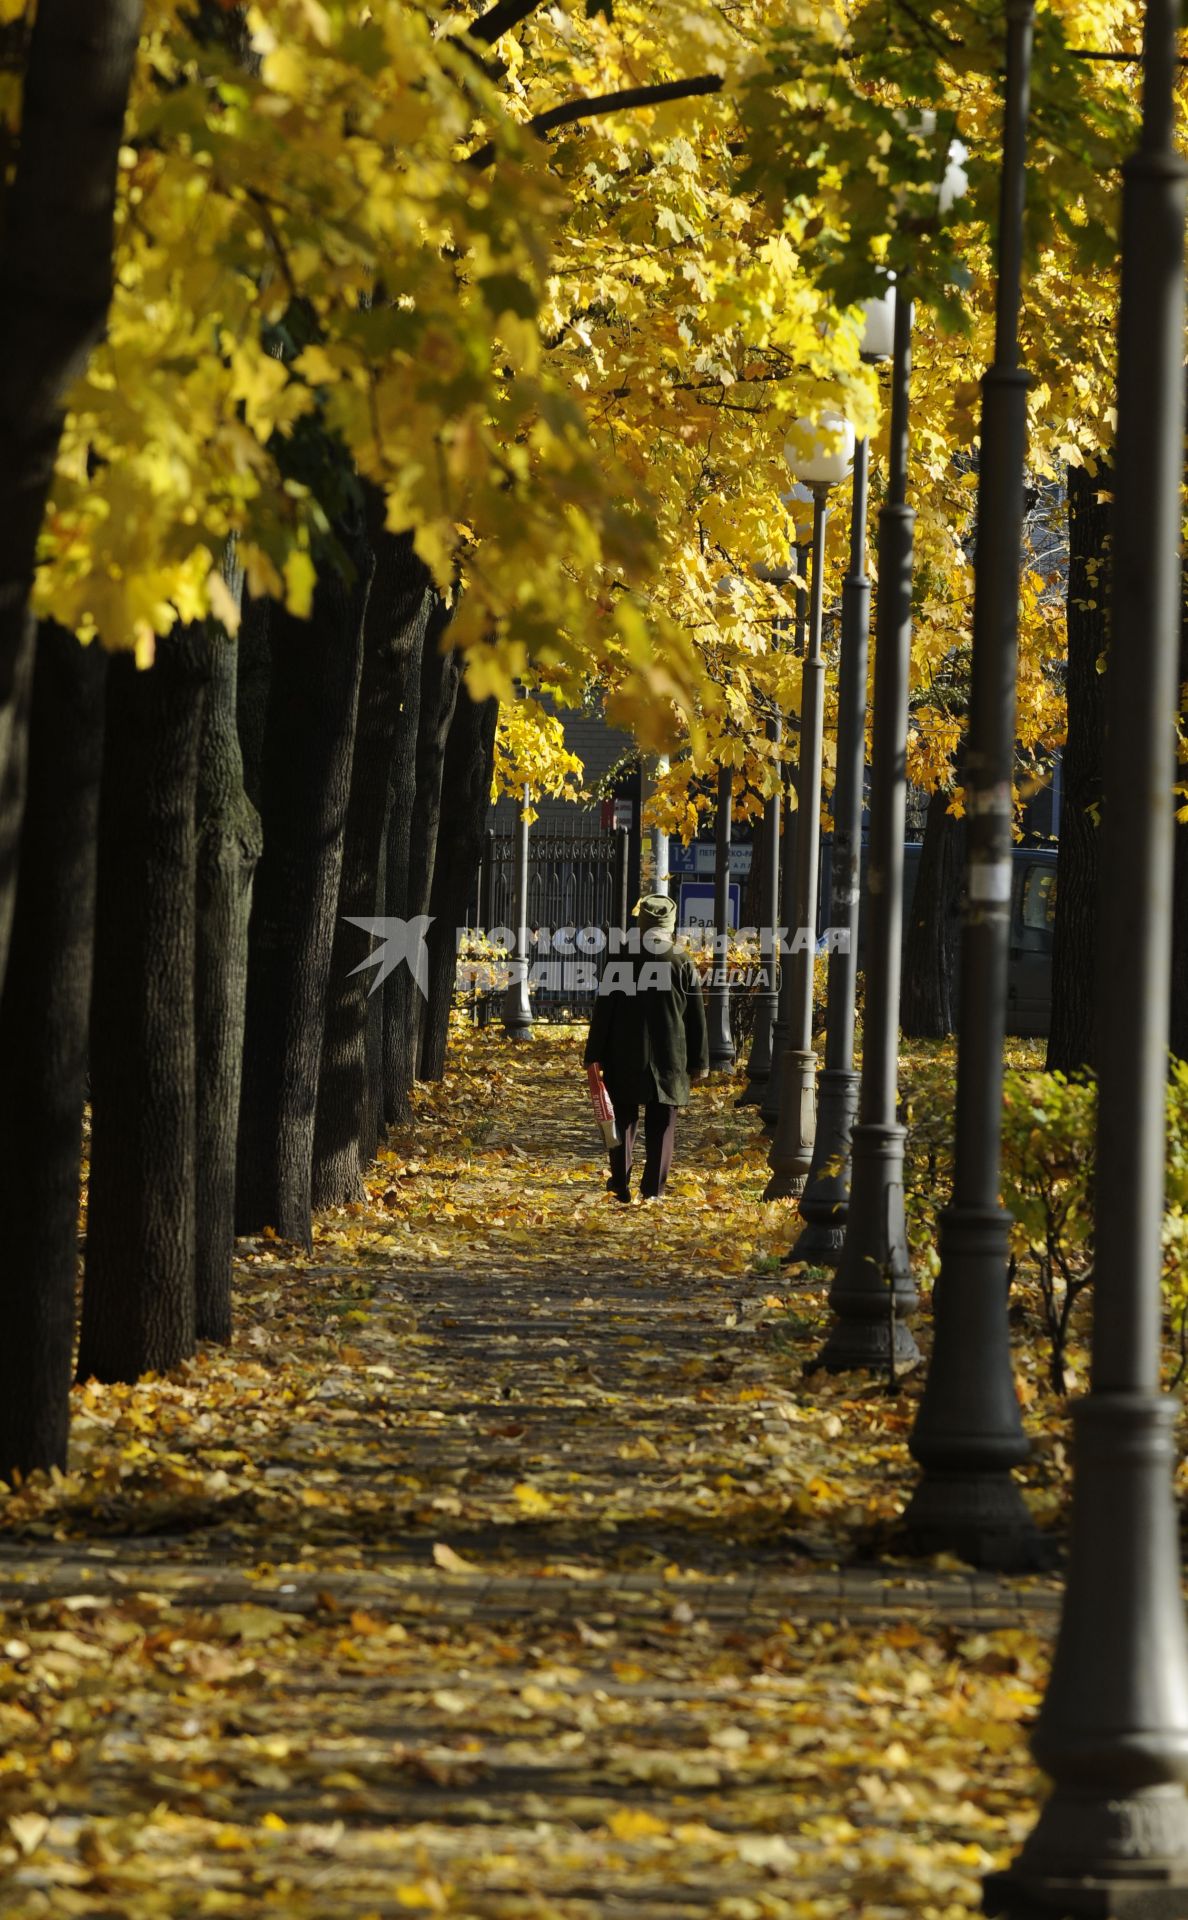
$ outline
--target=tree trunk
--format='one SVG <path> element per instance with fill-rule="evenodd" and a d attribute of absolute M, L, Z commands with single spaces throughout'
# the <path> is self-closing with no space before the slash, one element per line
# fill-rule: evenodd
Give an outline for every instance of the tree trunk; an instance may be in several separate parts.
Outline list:
<path fill-rule="evenodd" d="M 455 979 L 458 931 L 463 925 L 483 852 L 493 764 L 498 701 L 493 698 L 474 703 L 464 685 L 458 697 L 446 747 L 442 787 L 442 801 L 430 904 L 433 921 L 428 933 L 429 993 L 424 1015 L 420 1078 L 438 1081 L 444 1074 Z"/>
<path fill-rule="evenodd" d="M 410 918 L 409 871 L 414 806 L 416 797 L 416 746 L 420 709 L 421 667 L 427 636 L 423 636 L 418 650 L 411 656 L 393 750 L 387 811 L 388 827 L 385 851 L 385 915 L 403 919 Z M 409 1039 L 410 978 L 406 966 L 393 971 L 383 984 L 382 1109 L 385 1125 L 395 1124 L 406 1118 L 414 1068 Z"/>
<path fill-rule="evenodd" d="M 312 1163 L 319 1063 L 340 876 L 362 650 L 363 622 L 371 576 L 371 553 L 358 541 L 351 550 L 359 575 L 350 588 L 327 570 L 316 590 L 312 617 L 307 623 L 278 611 L 274 614 L 272 676 L 261 780 L 263 851 L 256 877 L 249 935 L 248 985 L 237 1168 L 237 1229 L 242 1234 L 269 1228 L 307 1248 L 312 1244 Z"/>
<path fill-rule="evenodd" d="M 445 746 L 458 694 L 460 663 L 456 655 L 439 648 L 449 614 L 436 602 L 424 639 L 416 697 L 416 732 L 411 736 L 411 711 L 405 714 L 393 762 L 393 790 L 390 816 L 397 833 L 389 836 L 388 914 L 408 920 L 428 912 L 440 814 Z M 424 1001 L 407 966 L 400 966 L 390 975 L 385 988 L 385 1119 L 391 1124 L 407 1120 L 412 1083 L 417 1070 Z M 406 836 L 400 829 L 407 820 Z"/>
<path fill-rule="evenodd" d="M 78 1212 L 94 921 L 96 847 L 102 748 L 106 656 L 96 644 L 83 648 L 71 633 L 46 623 L 38 631 L 30 733 L 28 793 L 21 847 L 21 868 L 8 971 L 0 1001 L 0 1208 L 5 1240 L 0 1303 L 6 1337 L 0 1345 L 0 1477 L 66 1465 L 72 1351 L 79 1252 Z"/>
<path fill-rule="evenodd" d="M 245 592 L 237 644 L 236 675 L 236 717 L 242 763 L 243 786 L 248 799 L 258 814 L 260 809 L 264 745 L 272 669 L 271 624 L 274 610 L 271 601 L 251 599 Z"/>
<path fill-rule="evenodd" d="M 365 1109 L 361 1133 L 363 1158 L 369 1163 L 374 1159 L 385 1132 L 383 1109 L 383 1060 L 385 992 L 382 985 L 368 993 L 366 1009 L 365 1067 Z M 389 777 L 384 799 L 384 825 L 376 871 L 373 910 L 377 919 L 387 916 L 387 855 L 391 808 L 390 764 Z"/>
<path fill-rule="evenodd" d="M 206 666 L 203 631 L 186 627 L 160 641 L 155 665 L 141 672 L 127 653 L 111 661 L 101 790 L 91 1052 L 92 1147 L 79 1378 L 132 1381 L 148 1370 L 166 1370 L 195 1351 L 196 1087 L 194 998 L 195 956 L 196 793 Z"/>
<path fill-rule="evenodd" d="M 1099 909 L 1099 831 L 1105 722 L 1104 677 L 1099 668 L 1108 643 L 1110 503 L 1098 497 L 1112 486 L 1112 475 L 1104 464 L 1095 478 L 1078 467 L 1068 470 L 1068 507 L 1070 556 L 1067 596 L 1067 738 L 1062 759 L 1062 790 L 1052 971 L 1052 1007 L 1047 1067 L 1070 1075 L 1095 1064 L 1097 922 Z"/>
<path fill-rule="evenodd" d="M 29 718 L 34 668 L 33 624 L 31 617 L 26 623 L 27 643 L 20 646 L 6 698 L 0 688 L 0 988 L 3 984 L 15 912 L 27 772 Z"/>
<path fill-rule="evenodd" d="M 905 937 L 901 1017 L 902 1032 L 910 1037 L 943 1038 L 955 1032 L 955 990 L 964 861 L 962 823 L 948 811 L 952 793 L 941 787 L 930 798 L 918 872 Z"/>
<path fill-rule="evenodd" d="M 370 995 L 377 982 L 374 970 L 356 971 L 373 944 L 369 934 L 347 918 L 372 918 L 376 912 L 377 876 L 385 832 L 394 744 L 409 661 L 420 652 L 430 605 L 430 579 L 409 538 L 375 530 L 376 572 L 372 582 L 363 629 L 363 659 L 340 888 L 322 1044 L 315 1129 L 312 1191 L 314 1208 L 343 1204 L 361 1196 L 363 1171 L 375 1151 L 375 1138 L 369 1134 L 367 1087 L 367 1043 Z"/>
<path fill-rule="evenodd" d="M 253 878 L 263 845 L 259 816 L 246 794 L 236 716 L 237 644 L 212 624 L 205 637 L 209 674 L 202 729 L 197 796 L 196 937 L 197 1147 L 196 1336 L 227 1343 L 231 1336 L 231 1279 L 234 1237 L 236 1147 L 247 984 L 248 934 Z"/>
<path fill-rule="evenodd" d="M 29 602 L 37 547 L 61 432 L 64 400 L 102 331 L 111 293 L 113 220 L 117 160 L 140 27 L 142 0 L 98 0 L 81 10 L 70 0 L 39 0 L 30 31 L 14 170 L 4 192 L 4 221 L 0 236 L 0 979 L 2 983 L 13 912 L 29 683 L 32 675 L 33 631 Z"/>

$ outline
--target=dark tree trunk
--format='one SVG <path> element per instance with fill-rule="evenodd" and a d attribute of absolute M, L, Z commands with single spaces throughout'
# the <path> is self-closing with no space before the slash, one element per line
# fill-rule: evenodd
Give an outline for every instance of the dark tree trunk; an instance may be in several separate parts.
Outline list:
<path fill-rule="evenodd" d="M 405 907 L 388 911 L 409 920 L 428 913 L 436 852 L 445 747 L 458 695 L 460 660 L 455 653 L 440 648 L 448 616 L 441 604 L 436 602 L 423 643 L 417 713 L 412 803 L 408 819 L 407 855 L 389 855 L 389 885 L 399 887 L 402 872 Z M 385 1006 L 385 1112 L 389 1122 L 404 1121 L 408 1117 L 411 1089 L 419 1061 L 424 1000 L 407 966 L 400 966 L 389 978 L 390 997 Z M 399 828 L 400 812 L 394 792 L 391 818 Z M 407 745 L 401 736 L 394 765 L 400 762 Z M 395 777 L 403 786 L 408 777 L 402 763 Z"/>
<path fill-rule="evenodd" d="M 29 718 L 34 667 L 33 623 L 30 618 L 26 624 L 28 642 L 20 648 L 6 700 L 0 692 L 0 988 L 3 983 L 15 911 L 27 771 Z"/>
<path fill-rule="evenodd" d="M 426 637 L 410 659 L 391 763 L 385 854 L 385 914 L 407 920 L 412 914 L 409 891 L 411 841 L 416 793 L 416 747 L 420 710 L 421 667 Z M 409 1031 L 411 982 L 406 966 L 392 972 L 382 986 L 382 1113 L 386 1126 L 406 1119 L 414 1065 Z"/>
<path fill-rule="evenodd" d="M 249 934 L 249 962 L 237 1176 L 237 1228 L 243 1234 L 270 1228 L 308 1248 L 312 1230 L 311 1180 L 319 1062 L 340 876 L 371 557 L 360 542 L 351 551 L 360 573 L 350 588 L 328 571 L 318 585 L 310 622 L 275 613 L 272 675 L 261 784 L 263 852 L 257 872 Z"/>
<path fill-rule="evenodd" d="M 0 1215 L 5 1227 L 0 1300 L 5 1336 L 0 1346 L 0 1477 L 66 1465 L 72 1351 L 79 1252 L 78 1214 L 95 902 L 95 875 L 106 657 L 97 644 L 83 648 L 71 633 L 47 624 L 39 628 L 29 741 L 28 797 L 21 846 L 21 869 L 8 972 L 0 1002 Z"/>
<path fill-rule="evenodd" d="M 1103 466 L 1094 478 L 1078 467 L 1068 471 L 1068 508 L 1070 557 L 1067 596 L 1067 737 L 1062 759 L 1062 789 L 1052 973 L 1052 1009 L 1047 1056 L 1047 1067 L 1070 1075 L 1095 1064 L 1097 918 L 1099 910 L 1099 852 L 1098 813 L 1101 803 L 1105 721 L 1104 676 L 1098 668 L 1108 644 L 1110 503 L 1098 497 L 1113 484 L 1109 470 Z"/>
<path fill-rule="evenodd" d="M 365 1110 L 362 1130 L 363 1152 L 368 1163 L 374 1158 L 385 1133 L 383 1102 L 383 1062 L 385 993 L 383 985 L 368 994 L 366 1026 Z M 384 827 L 376 870 L 373 909 L 377 919 L 387 916 L 387 869 L 391 803 L 390 764 L 389 778 L 384 800 Z"/>
<path fill-rule="evenodd" d="M 440 820 L 430 904 L 433 921 L 428 933 L 429 993 L 424 1015 L 420 1078 L 438 1081 L 444 1074 L 455 979 L 458 930 L 462 928 L 483 853 L 493 765 L 498 700 L 472 701 L 464 686 L 459 693 L 445 751 Z"/>
<path fill-rule="evenodd" d="M 242 762 L 243 787 L 252 806 L 258 813 L 260 808 L 264 744 L 272 670 L 271 630 L 273 604 L 266 600 L 253 600 L 245 595 L 237 644 L 236 677 L 236 715 Z"/>
<path fill-rule="evenodd" d="M 312 1186 L 314 1208 L 340 1205 L 361 1196 L 363 1171 L 375 1151 L 367 1100 L 367 1041 L 371 992 L 377 983 L 374 970 L 355 971 L 374 944 L 368 933 L 350 921 L 375 916 L 379 862 L 385 835 L 394 744 L 409 661 L 419 654 L 430 606 L 430 578 L 407 536 L 398 537 L 375 529 L 376 570 L 371 585 L 363 631 L 363 659 L 338 904 L 319 1075 Z"/>
<path fill-rule="evenodd" d="M 21 129 L 14 170 L 6 186 L 0 249 L 0 983 L 3 978 L 13 911 L 33 641 L 29 602 L 37 545 L 60 438 L 64 400 L 101 333 L 110 300 L 114 200 L 117 160 L 140 27 L 142 0 L 97 0 L 81 10 L 70 0 L 39 0 L 30 35 L 21 100 Z"/>
<path fill-rule="evenodd" d="M 91 1049 L 92 1131 L 86 1262 L 78 1377 L 132 1381 L 148 1370 L 166 1370 L 193 1352 L 195 1343 L 196 1096 L 194 997 L 195 957 L 196 794 L 207 652 L 201 630 L 180 629 L 159 644 L 155 666 L 142 672 L 125 653 L 110 664 L 101 796 Z"/>
<path fill-rule="evenodd" d="M 237 644 L 213 625 L 206 635 L 209 681 L 203 717 L 197 796 L 196 940 L 197 1169 L 196 1336 L 224 1342 L 231 1338 L 231 1277 L 234 1240 L 236 1147 L 247 984 L 248 933 L 253 877 L 263 847 L 259 816 L 246 794 L 236 719 Z"/>
<path fill-rule="evenodd" d="M 930 797 L 921 857 L 906 930 L 900 1022 L 905 1036 L 942 1039 L 955 1031 L 956 978 L 963 869 L 963 824 L 948 811 L 952 793 L 940 788 Z"/>

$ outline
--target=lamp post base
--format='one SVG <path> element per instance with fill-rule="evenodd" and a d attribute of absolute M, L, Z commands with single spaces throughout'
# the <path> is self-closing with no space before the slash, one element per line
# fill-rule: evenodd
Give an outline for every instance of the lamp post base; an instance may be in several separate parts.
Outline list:
<path fill-rule="evenodd" d="M 511 982 L 505 991 L 501 1011 L 501 1021 L 510 1039 L 523 1040 L 532 1037 L 534 1021 L 525 980 Z"/>
<path fill-rule="evenodd" d="M 918 1485 L 898 1529 L 908 1553 L 925 1555 L 948 1550 L 977 1567 L 1001 1571 L 1039 1571 L 1053 1565 L 1054 1553 L 1040 1537 L 1022 1495 L 1008 1468 L 1003 1471 L 931 1472 Z"/>
<path fill-rule="evenodd" d="M 777 1009 L 777 995 L 773 990 L 757 998 L 754 1035 L 747 1067 L 748 1081 L 744 1090 L 734 1103 L 737 1108 L 762 1105 L 771 1069 L 774 1040 L 774 1027 Z"/>
<path fill-rule="evenodd" d="M 809 1050 L 789 1049 L 784 1053 L 779 1125 L 769 1158 L 772 1171 L 763 1195 L 764 1201 L 799 1197 L 805 1188 L 811 1168 L 816 1127 L 817 1055 Z"/>
<path fill-rule="evenodd" d="M 805 1224 L 793 1247 L 783 1256 L 781 1264 L 806 1263 L 837 1266 L 844 1251 L 849 1204 L 851 1135 L 857 1114 L 860 1076 L 852 1070 L 826 1068 L 819 1078 L 819 1102 L 812 1162 L 799 1210 Z"/>
<path fill-rule="evenodd" d="M 1055 1795 L 1044 1810 L 1043 1823 L 1067 1828 L 1065 1858 L 1029 1860 L 1030 1845 L 1012 1869 L 988 1876 L 983 1887 L 983 1911 L 1006 1920 L 1184 1920 L 1188 1912 L 1188 1801 L 1180 1786 L 1154 1788 L 1119 1799 L 1103 1794 Z M 1100 1870 L 1078 1872 L 1071 1861 L 1090 1858 L 1078 1842 L 1100 1843 Z M 1125 1852 L 1135 1846 L 1136 1836 L 1158 1848 L 1161 1854 L 1127 1861 Z M 1054 1854 L 1058 1844 L 1056 1832 L 1052 1834 Z"/>
<path fill-rule="evenodd" d="M 765 1129 L 770 1130 L 777 1126 L 779 1118 L 784 1057 L 787 1046 L 787 1022 L 777 1018 L 773 1034 L 770 1066 L 767 1079 L 763 1086 L 759 1107 L 761 1120 Z"/>
<path fill-rule="evenodd" d="M 1015 1863 L 986 1884 L 986 1911 L 1013 1917 L 1108 1916 L 1136 1920 L 1186 1920 L 1188 1905 L 1188 1657 L 1180 1579 L 1179 1515 L 1173 1496 L 1175 1406 L 1161 1395 L 1120 1390 L 1095 1390 L 1074 1409 L 1074 1494 L 1065 1597 L 1048 1690 L 1031 1742 L 1036 1759 L 1056 1784 Z"/>
<path fill-rule="evenodd" d="M 1001 1207 L 953 1206 L 940 1215 L 940 1272 L 933 1290 L 933 1344 L 928 1376 L 909 1448 L 923 1471 L 903 1523 L 913 1551 L 952 1551 L 979 1566 L 1025 1569 L 1043 1565 L 1045 1551 L 1012 1473 L 1029 1455 L 1013 1378 L 1004 1304 L 1007 1285 L 1010 1218 Z"/>
<path fill-rule="evenodd" d="M 836 1319 L 817 1364 L 832 1372 L 860 1369 L 903 1372 L 919 1363 L 921 1356 L 905 1320 L 918 1303 L 907 1252 L 903 1191 L 903 1155 L 905 1129 L 897 1123 L 868 1123 L 855 1126 L 852 1137 L 852 1182 L 845 1249 L 828 1299 Z"/>
<path fill-rule="evenodd" d="M 730 1021 L 730 991 L 727 986 L 711 987 L 707 997 L 707 1020 L 710 1069 L 716 1071 L 733 1068 L 736 1056 Z"/>

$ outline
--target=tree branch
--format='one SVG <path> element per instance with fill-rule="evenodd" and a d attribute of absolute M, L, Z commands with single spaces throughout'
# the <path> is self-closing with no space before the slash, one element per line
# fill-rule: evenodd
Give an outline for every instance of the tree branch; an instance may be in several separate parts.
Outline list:
<path fill-rule="evenodd" d="M 561 126 L 635 108 L 719 93 L 723 86 L 722 75 L 704 74 L 679 80 L 621 90 L 599 96 L 579 97 L 538 114 L 526 123 L 527 129 L 541 137 Z M 491 141 L 467 156 L 468 164 L 483 170 L 492 165 L 496 157 L 495 143 Z"/>
<path fill-rule="evenodd" d="M 543 4 L 545 0 L 497 0 L 495 4 L 477 18 L 467 29 L 471 38 L 488 45 L 493 44 L 497 39 L 529 17 Z"/>

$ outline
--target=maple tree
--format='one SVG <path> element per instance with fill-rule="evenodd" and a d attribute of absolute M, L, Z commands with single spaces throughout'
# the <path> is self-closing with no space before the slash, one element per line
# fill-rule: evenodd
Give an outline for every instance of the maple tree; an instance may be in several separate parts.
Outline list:
<path fill-rule="evenodd" d="M 71 389 L 40 531 L 32 607 L 43 624 L 46 696 L 34 709 L 31 766 L 49 765 L 58 742 L 54 668 L 73 688 L 71 867 L 56 853 L 45 894 L 85 903 L 78 953 L 33 978 L 31 919 L 0 1026 L 15 1054 L 34 1007 L 72 1065 L 65 1130 L 46 1088 L 28 1075 L 6 1125 L 28 1136 L 7 1177 L 30 1240 L 35 1216 L 21 1168 L 42 1152 L 54 1162 L 53 1288 L 29 1301 L 31 1348 L 44 1310 L 56 1330 L 37 1396 L 55 1411 L 35 1440 L 15 1415 L 10 1465 L 62 1463 L 73 1228 L 61 1196 L 76 1190 L 92 886 L 98 885 L 90 1211 L 81 1370 L 124 1378 L 186 1358 L 200 1332 L 226 1338 L 233 1223 L 309 1242 L 313 1207 L 356 1195 L 385 1123 L 407 1113 L 417 1073 L 441 1073 L 448 1028 L 451 937 L 470 886 L 489 786 L 559 792 L 580 777 L 537 693 L 577 701 L 591 686 L 645 748 L 670 750 L 655 814 L 687 833 L 712 766 L 733 767 L 740 810 L 756 812 L 784 768 L 765 723 L 798 703 L 799 660 L 786 643 L 791 545 L 782 444 L 792 423 L 840 405 L 879 453 L 878 375 L 861 361 L 861 300 L 894 278 L 918 309 L 912 481 L 919 512 L 911 772 L 929 787 L 950 783 L 963 714 L 952 694 L 968 639 L 976 387 L 992 325 L 997 23 L 969 5 L 940 25 L 907 8 L 855 4 L 835 14 L 796 0 L 682 12 L 639 1 L 587 14 L 497 4 L 486 16 L 380 0 L 366 11 L 315 0 L 197 11 L 151 0 L 126 108 L 98 223 L 105 291 L 114 221 L 114 291 L 106 333 Z M 1135 10 L 1046 11 L 1038 48 L 1025 356 L 1034 373 L 1031 463 L 1042 480 L 1108 446 L 1115 169 L 1132 138 L 1134 106 L 1123 77 L 1073 57 L 1078 35 L 1126 46 Z M 1020 735 L 1025 750 L 1060 737 L 1059 618 L 1036 570 L 1024 577 Z M 405 979 L 370 997 L 349 966 L 358 921 L 433 916 L 433 995 L 424 1009 Z M 17 0 L 5 0 L 6 247 L 21 242 L 36 46 Z M 7 845 L 17 844 L 21 706 L 5 699 L 1 751 Z M 21 860 L 45 862 L 54 837 L 43 783 L 32 785 Z M 943 211 L 937 187 L 954 137 L 969 147 L 969 193 Z M 96 301 L 51 381 L 53 405 L 96 329 Z M 843 511 L 831 521 L 827 587 L 833 599 L 846 543 Z M 44 397 L 19 342 L 4 377 Z M 11 617 L 28 630 L 21 569 Z M 89 643 L 62 659 L 60 627 Z"/>

